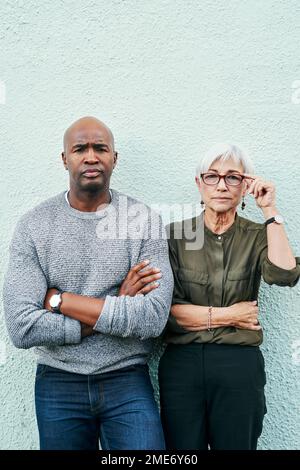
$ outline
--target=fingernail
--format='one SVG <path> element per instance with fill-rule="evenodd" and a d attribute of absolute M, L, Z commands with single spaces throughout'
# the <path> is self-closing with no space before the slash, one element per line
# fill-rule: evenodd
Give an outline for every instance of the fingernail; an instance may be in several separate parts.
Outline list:
<path fill-rule="evenodd" d="M 149 264 L 150 263 L 150 259 L 149 261 L 148 259 L 144 261 L 144 264 Z"/>

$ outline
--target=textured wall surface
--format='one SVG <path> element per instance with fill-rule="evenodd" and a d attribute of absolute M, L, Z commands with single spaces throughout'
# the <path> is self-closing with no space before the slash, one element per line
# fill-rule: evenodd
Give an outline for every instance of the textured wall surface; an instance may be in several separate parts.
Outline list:
<path fill-rule="evenodd" d="M 286 218 L 286 226 L 294 251 L 300 253 L 299 239 L 300 175 L 299 169 L 300 65 L 299 45 L 300 33 L 298 0 L 229 0 L 155 0 L 144 2 L 121 0 L 42 0 L 0 0 L 0 45 L 1 243 L 0 271 L 2 283 L 7 261 L 9 242 L 18 217 L 33 206 L 67 187 L 67 177 L 60 160 L 63 131 L 73 120 L 83 115 L 95 115 L 110 125 L 115 134 L 119 160 L 111 185 L 149 203 L 197 203 L 198 197 L 194 181 L 194 168 L 203 151 L 217 141 L 233 141 L 248 149 L 255 163 L 256 173 L 276 182 L 279 208 Z M 268 381 L 267 388 L 268 412 L 259 446 L 263 449 L 295 449 L 300 447 L 299 397 L 300 353 L 299 286 L 293 289 L 262 285 L 260 297 L 260 314 L 265 333 L 264 348 Z M 36 449 L 38 442 L 34 413 L 33 390 L 35 365 L 32 351 L 17 350 L 11 345 L 6 333 L 1 305 L 0 318 L 0 449 Z M 264 220 L 252 200 L 247 201 L 245 216 L 258 221 Z"/>

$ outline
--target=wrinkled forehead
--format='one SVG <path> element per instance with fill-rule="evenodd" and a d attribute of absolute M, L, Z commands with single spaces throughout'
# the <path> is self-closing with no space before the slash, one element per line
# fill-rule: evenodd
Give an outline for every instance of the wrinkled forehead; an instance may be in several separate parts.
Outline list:
<path fill-rule="evenodd" d="M 76 143 L 100 142 L 100 141 L 107 144 L 110 144 L 112 140 L 110 132 L 104 127 L 94 124 L 96 125 L 79 125 L 72 128 L 67 132 L 65 142 L 68 145 L 73 145 L 76 141 Z"/>
<path fill-rule="evenodd" d="M 219 172 L 219 173 L 236 172 L 243 173 L 244 169 L 243 166 L 240 161 L 238 161 L 232 157 L 224 159 L 225 158 L 220 157 L 217 159 L 210 165 L 209 170 L 213 170 Z"/>

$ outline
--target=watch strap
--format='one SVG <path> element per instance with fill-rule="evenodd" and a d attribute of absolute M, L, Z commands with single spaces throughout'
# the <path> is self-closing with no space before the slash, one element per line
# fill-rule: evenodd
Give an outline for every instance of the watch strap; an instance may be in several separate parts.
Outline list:
<path fill-rule="evenodd" d="M 284 219 L 281 214 L 278 214 L 274 215 L 274 216 L 270 218 L 265 221 L 265 226 L 273 222 L 276 222 L 278 224 L 282 224 L 284 223 Z"/>
<path fill-rule="evenodd" d="M 275 217 L 274 216 L 270 218 L 265 221 L 264 225 L 267 226 L 269 224 L 274 222 L 275 221 Z"/>

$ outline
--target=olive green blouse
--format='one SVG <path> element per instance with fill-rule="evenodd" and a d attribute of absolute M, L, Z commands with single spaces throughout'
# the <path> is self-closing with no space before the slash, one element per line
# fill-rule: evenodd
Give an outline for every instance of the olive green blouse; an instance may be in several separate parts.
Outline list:
<path fill-rule="evenodd" d="M 300 258 L 296 258 L 297 265 L 294 269 L 286 270 L 276 266 L 267 258 L 267 236 L 265 224 L 256 223 L 236 215 L 234 223 L 227 231 L 220 235 L 216 235 L 203 224 L 203 214 L 190 220 L 192 231 L 196 233 L 197 227 L 204 228 L 204 243 L 201 249 L 192 250 L 188 249 L 186 244 L 191 242 L 190 235 L 186 237 L 182 222 L 171 223 L 167 228 L 169 232 L 169 254 L 174 276 L 174 283 L 173 304 L 192 304 L 204 306 L 227 307 L 241 301 L 248 301 L 257 300 L 261 277 L 270 285 L 275 284 L 279 286 L 295 286 L 300 276 Z M 219 327 L 209 331 L 190 332 L 179 326 L 171 314 L 162 338 L 168 343 L 183 344 L 194 342 L 212 342 L 226 344 L 251 345 L 256 346 L 262 343 L 263 336 L 262 330 L 258 331 L 240 329 L 233 327 Z"/>

